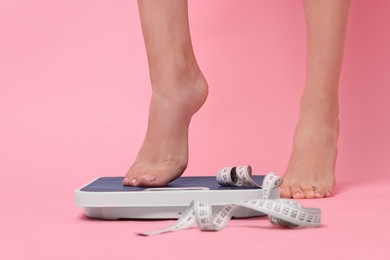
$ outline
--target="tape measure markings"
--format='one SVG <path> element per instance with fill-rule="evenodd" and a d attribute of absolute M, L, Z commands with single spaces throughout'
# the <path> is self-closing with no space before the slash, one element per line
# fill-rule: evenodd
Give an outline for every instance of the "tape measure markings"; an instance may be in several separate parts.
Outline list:
<path fill-rule="evenodd" d="M 281 178 L 274 173 L 270 173 L 265 176 L 261 186 L 251 178 L 252 172 L 251 166 L 247 165 L 248 166 L 226 167 L 217 172 L 216 180 L 221 185 L 241 186 L 243 185 L 254 186 L 262 188 L 262 198 L 258 199 L 222 205 L 213 216 L 212 211 L 212 207 L 209 203 L 198 201 L 192 201 L 189 206 L 178 220 L 170 226 L 156 231 L 138 233 L 139 235 L 148 236 L 187 229 L 196 224 L 201 230 L 210 231 L 217 231 L 223 229 L 232 217 L 235 211 L 242 207 L 251 209 L 266 214 L 269 218 L 272 224 L 279 225 L 290 228 L 302 226 L 311 227 L 316 227 L 320 225 L 321 215 L 320 209 L 316 208 L 305 208 L 293 200 L 287 199 L 270 199 L 271 191 L 281 185 Z"/>

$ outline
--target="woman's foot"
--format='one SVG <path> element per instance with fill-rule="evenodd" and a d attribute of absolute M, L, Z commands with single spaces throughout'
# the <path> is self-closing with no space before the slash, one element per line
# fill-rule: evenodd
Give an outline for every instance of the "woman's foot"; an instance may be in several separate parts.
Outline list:
<path fill-rule="evenodd" d="M 321 198 L 332 196 L 332 192 L 335 182 L 335 167 L 337 155 L 337 143 L 339 132 L 338 107 L 337 101 L 328 97 L 322 97 L 316 93 L 304 96 L 301 102 L 301 112 L 295 132 L 292 152 L 288 166 L 283 178 L 283 183 L 280 189 L 281 193 L 281 197 L 288 198 L 302 199 Z M 328 101 L 333 100 L 333 103 Z"/>
<path fill-rule="evenodd" d="M 123 181 L 124 185 L 139 186 L 163 186 L 182 175 L 187 166 L 188 160 L 188 131 L 191 118 L 201 107 L 206 100 L 208 93 L 208 88 L 207 83 L 197 64 L 195 62 L 189 67 L 182 71 L 169 74 L 167 77 L 161 77 L 157 80 L 152 81 L 153 92 L 150 104 L 148 126 L 145 138 L 137 157 L 133 164 L 128 171 Z"/>

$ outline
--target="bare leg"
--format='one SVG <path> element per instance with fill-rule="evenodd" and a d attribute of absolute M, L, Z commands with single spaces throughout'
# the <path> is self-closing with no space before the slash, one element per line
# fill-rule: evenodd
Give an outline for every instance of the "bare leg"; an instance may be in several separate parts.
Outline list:
<path fill-rule="evenodd" d="M 148 127 L 144 141 L 136 159 L 128 171 L 123 181 L 124 185 L 145 186 L 158 186 L 165 185 L 181 175 L 187 167 L 188 157 L 188 130 L 192 115 L 199 110 L 207 98 L 208 92 L 207 83 L 197 64 L 193 50 L 190 35 L 188 19 L 188 6 L 186 0 L 166 0 L 162 1 L 148 0 L 138 0 L 141 22 L 148 59 L 150 77 L 152 86 L 152 94 L 149 111 Z"/>
<path fill-rule="evenodd" d="M 337 143 L 339 131 L 339 123 L 338 114 L 339 110 L 338 99 L 338 90 L 348 12 L 350 0 L 303 0 L 307 27 L 307 75 L 305 87 L 301 102 L 300 116 L 295 132 L 292 152 L 288 166 L 283 178 L 283 184 L 281 188 L 281 196 L 288 198 L 317 198 L 330 197 L 335 183 L 335 167 L 337 155 Z"/>

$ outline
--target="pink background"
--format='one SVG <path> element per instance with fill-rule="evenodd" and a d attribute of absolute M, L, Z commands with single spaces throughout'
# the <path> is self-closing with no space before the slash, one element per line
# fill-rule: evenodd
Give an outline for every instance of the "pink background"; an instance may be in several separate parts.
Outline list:
<path fill-rule="evenodd" d="M 225 230 L 218 233 L 200 233 L 197 229 L 150 238 L 134 236 L 134 231 L 145 231 L 166 226 L 170 222 L 126 221 L 109 222 L 88 220 L 73 204 L 73 190 L 97 176 L 123 176 L 137 153 L 145 132 L 150 89 L 147 66 L 136 1 L 69 0 L 65 1 L 35 0 L 1 0 L 0 5 L 0 153 L 1 243 L 0 259 L 38 258 L 43 259 L 96 259 L 163 258 L 169 255 L 172 260 L 189 254 L 188 259 L 209 255 L 260 257 L 259 253 L 266 249 L 282 258 L 298 253 L 321 259 L 363 258 L 375 254 L 377 259 L 388 259 L 390 255 L 384 239 L 390 235 L 389 217 L 390 125 L 390 48 L 390 2 L 386 0 L 366 1 L 352 1 L 340 93 L 342 126 L 339 147 L 336 195 L 333 199 L 302 201 L 302 205 L 320 207 L 323 211 L 323 226 L 318 229 L 286 230 L 274 228 L 265 220 L 236 220 Z M 193 120 L 190 133 L 190 163 L 185 175 L 213 175 L 219 168 L 230 165 L 251 164 L 257 173 L 275 171 L 282 174 L 287 164 L 305 75 L 305 27 L 301 1 L 276 0 L 258 1 L 199 1 L 190 1 L 191 29 L 197 58 L 210 85 L 209 99 Z M 243 251 L 244 241 L 250 249 Z"/>

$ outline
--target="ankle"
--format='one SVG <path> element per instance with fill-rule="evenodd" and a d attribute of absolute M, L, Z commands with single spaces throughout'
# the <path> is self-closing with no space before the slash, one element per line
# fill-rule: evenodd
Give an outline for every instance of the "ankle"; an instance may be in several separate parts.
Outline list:
<path fill-rule="evenodd" d="M 149 70 L 150 80 L 152 84 L 152 87 L 156 85 L 161 85 L 161 83 L 173 81 L 182 81 L 187 79 L 191 77 L 199 68 L 194 56 L 188 54 L 188 57 L 180 56 L 182 57 L 174 57 L 163 59 L 153 62 L 149 62 Z"/>
<path fill-rule="evenodd" d="M 170 68 L 160 72 L 157 77 L 156 75 L 151 76 L 152 90 L 154 96 L 167 100 L 170 102 L 178 102 L 180 103 L 185 102 L 189 109 L 195 113 L 204 103 L 206 101 L 208 94 L 208 83 L 195 60 L 192 64 L 188 64 L 184 67 L 176 68 Z"/>
<path fill-rule="evenodd" d="M 332 84 L 324 86 L 320 84 L 315 85 L 311 84 L 306 84 L 303 95 L 301 98 L 300 103 L 301 114 L 306 113 L 316 114 L 316 116 L 325 117 L 329 119 L 338 119 L 339 111 L 338 84 L 334 85 Z"/>

